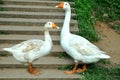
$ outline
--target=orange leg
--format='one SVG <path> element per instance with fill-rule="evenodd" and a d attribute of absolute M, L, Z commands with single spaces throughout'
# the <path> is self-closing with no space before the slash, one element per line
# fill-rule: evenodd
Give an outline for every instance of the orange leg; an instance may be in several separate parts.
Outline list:
<path fill-rule="evenodd" d="M 85 63 L 82 69 L 77 69 L 76 72 L 81 73 L 85 71 L 86 71 L 87 68 L 86 65 Z"/>
<path fill-rule="evenodd" d="M 77 62 L 74 66 L 73 70 L 70 71 L 66 71 L 63 73 L 68 74 L 74 74 L 76 71 L 78 64 Z"/>
<path fill-rule="evenodd" d="M 28 68 L 28 72 L 34 75 L 39 75 L 40 73 L 39 69 L 35 68 L 34 69 L 31 63 L 27 63 L 29 64 Z"/>

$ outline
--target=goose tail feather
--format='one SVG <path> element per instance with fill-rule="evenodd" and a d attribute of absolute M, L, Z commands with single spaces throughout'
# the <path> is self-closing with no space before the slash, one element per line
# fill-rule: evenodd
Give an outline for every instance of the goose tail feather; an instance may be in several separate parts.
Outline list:
<path fill-rule="evenodd" d="M 105 54 L 101 54 L 99 57 L 102 59 L 109 59 L 110 57 L 110 56 Z"/>
<path fill-rule="evenodd" d="M 9 52 L 13 52 L 14 51 L 10 48 L 4 48 L 2 49 Z"/>

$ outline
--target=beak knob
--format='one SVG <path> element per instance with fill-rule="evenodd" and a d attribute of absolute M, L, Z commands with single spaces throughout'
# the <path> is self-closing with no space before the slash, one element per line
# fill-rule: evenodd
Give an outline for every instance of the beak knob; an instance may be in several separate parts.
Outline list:
<path fill-rule="evenodd" d="M 64 2 L 61 2 L 60 4 L 55 7 L 57 8 L 63 8 L 64 6 Z"/>
<path fill-rule="evenodd" d="M 53 21 L 52 23 L 52 28 L 54 28 L 59 29 L 59 28 Z"/>

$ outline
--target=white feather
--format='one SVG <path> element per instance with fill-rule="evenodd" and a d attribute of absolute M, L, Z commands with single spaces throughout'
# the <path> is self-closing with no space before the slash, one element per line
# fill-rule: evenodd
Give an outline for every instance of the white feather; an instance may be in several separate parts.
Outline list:
<path fill-rule="evenodd" d="M 107 59 L 111 57 L 105 54 L 107 52 L 105 52 L 101 50 L 96 46 L 90 42 L 86 39 L 80 36 L 73 34 L 71 34 L 69 29 L 70 25 L 71 11 L 71 9 L 69 3 L 65 2 L 65 4 L 64 3 L 64 8 L 63 8 L 65 11 L 65 18 L 61 33 L 61 39 L 60 37 L 61 41 L 61 45 L 63 48 L 68 54 L 69 55 L 74 59 L 76 63 L 79 62 L 87 63 L 91 63 L 99 61 L 101 59 Z M 65 5 L 66 4 L 67 4 L 69 5 Z"/>
<path fill-rule="evenodd" d="M 38 58 L 46 55 L 49 54 L 52 48 L 52 46 L 53 46 L 51 37 L 49 33 L 49 28 L 53 28 L 53 23 L 55 28 L 56 27 L 57 29 L 57 26 L 52 22 L 47 22 L 44 27 L 45 41 L 43 41 L 39 39 L 32 39 L 25 41 L 22 42 L 13 46 L 14 47 L 7 48 L 3 48 L 3 50 L 7 51 L 13 54 L 13 56 L 17 61 L 22 62 L 31 62 L 36 59 Z"/>

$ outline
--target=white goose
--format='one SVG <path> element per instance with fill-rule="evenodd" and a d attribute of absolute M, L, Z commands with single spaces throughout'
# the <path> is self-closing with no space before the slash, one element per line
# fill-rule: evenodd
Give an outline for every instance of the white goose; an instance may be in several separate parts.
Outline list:
<path fill-rule="evenodd" d="M 33 39 L 21 42 L 21 43 L 9 48 L 3 48 L 3 50 L 7 51 L 11 53 L 12 53 L 13 57 L 18 61 L 23 63 L 26 62 L 27 62 L 29 66 L 28 67 L 28 72 L 34 75 L 39 75 L 40 71 L 39 73 L 39 69 L 35 68 L 33 68 L 32 63 L 34 60 L 38 58 L 46 55 L 49 54 L 52 48 L 52 44 L 53 46 L 52 42 L 51 35 L 50 37 L 49 30 L 51 28 L 58 28 L 60 27 L 56 26 L 56 24 L 52 22 L 47 22 L 44 27 L 44 31 L 45 41 L 43 41 L 39 39 Z"/>
<path fill-rule="evenodd" d="M 70 25 L 71 13 L 71 8 L 69 3 L 67 2 L 63 2 L 61 3 L 55 7 L 60 8 L 61 8 L 65 10 L 65 18 L 61 33 L 60 38 L 61 36 L 60 40 L 61 38 L 61 45 L 62 47 L 67 53 L 69 55 L 74 59 L 75 65 L 73 69 L 74 70 L 69 71 L 65 71 L 66 74 L 72 74 L 76 72 L 80 72 L 79 73 L 86 71 L 86 64 L 89 63 L 93 63 L 99 61 L 101 59 L 107 59 L 111 57 L 109 56 L 103 53 L 105 53 L 105 52 L 100 50 L 100 49 L 93 44 L 91 43 L 86 39 L 80 36 L 73 34 L 70 33 L 70 28 L 69 30 Z M 79 63 L 80 62 L 84 63 L 84 65 L 82 69 L 77 69 L 77 67 Z"/>

